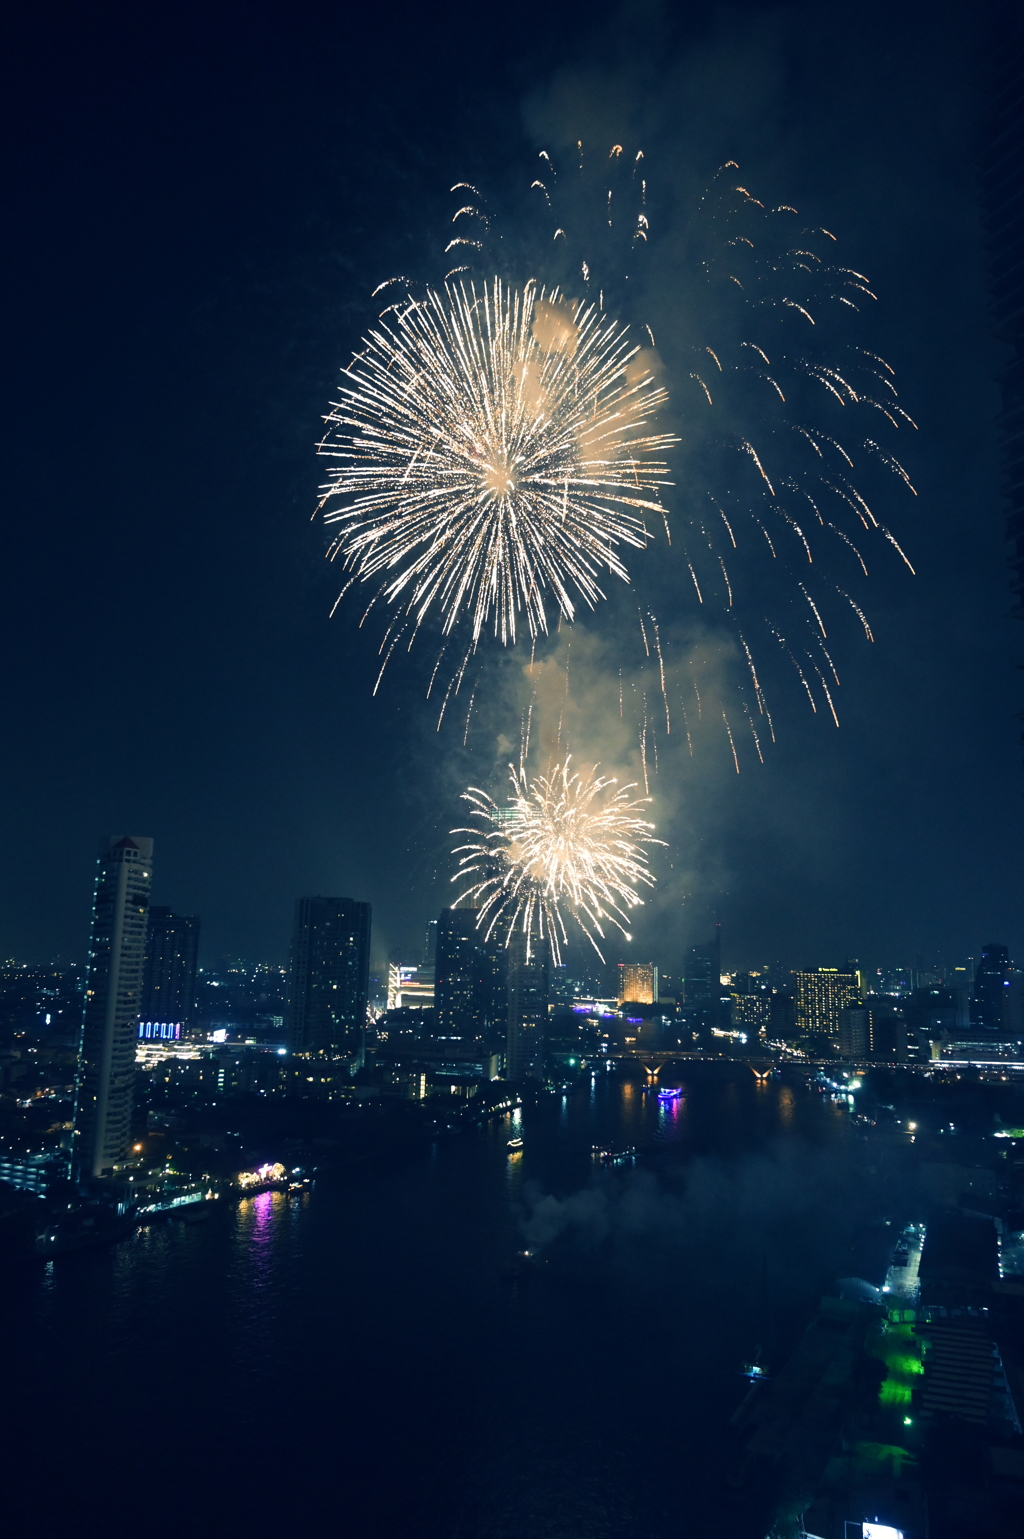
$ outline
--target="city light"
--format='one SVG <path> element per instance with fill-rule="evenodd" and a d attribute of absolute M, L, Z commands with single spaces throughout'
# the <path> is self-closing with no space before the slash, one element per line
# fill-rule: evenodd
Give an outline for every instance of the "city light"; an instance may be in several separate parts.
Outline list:
<path fill-rule="evenodd" d="M 259 1167 L 254 1171 L 244 1171 L 239 1173 L 236 1179 L 239 1186 L 244 1190 L 283 1181 L 287 1175 L 287 1168 L 282 1164 L 277 1162 L 272 1164 L 266 1163 Z"/>

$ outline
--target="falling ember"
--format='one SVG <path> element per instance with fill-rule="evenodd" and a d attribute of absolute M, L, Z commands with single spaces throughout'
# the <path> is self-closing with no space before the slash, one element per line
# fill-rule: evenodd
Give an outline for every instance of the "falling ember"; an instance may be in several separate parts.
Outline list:
<path fill-rule="evenodd" d="M 725 726 L 734 763 L 736 773 L 740 774 L 740 766 L 731 728 L 728 719 L 724 710 L 722 710 L 722 718 Z"/>
<path fill-rule="evenodd" d="M 638 888 L 655 884 L 644 847 L 663 843 L 654 837 L 654 825 L 642 815 L 650 799 L 633 797 L 634 783 L 619 788 L 616 779 L 573 769 L 568 755 L 548 773 L 528 781 L 524 767 L 510 767 L 511 793 L 503 806 L 475 787 L 463 793 L 479 826 L 453 830 L 455 834 L 468 834 L 473 842 L 456 847 L 460 868 L 453 881 L 468 882 L 456 902 L 469 901 L 479 908 L 477 925 L 488 936 L 499 935 L 506 945 L 519 932 L 531 943 L 547 939 L 556 965 L 569 935 L 568 921 L 574 921 L 604 960 L 598 943 L 612 926 L 628 938 L 627 913 L 643 903 Z"/>
<path fill-rule="evenodd" d="M 438 614 L 445 635 L 466 619 L 474 645 L 489 626 L 504 645 L 514 644 L 521 618 L 532 636 L 548 632 L 548 607 L 572 620 L 579 600 L 592 608 L 604 595 L 598 580 L 603 570 L 628 581 L 620 547 L 644 548 L 651 538 L 643 515 L 666 513 L 658 497 L 668 472 L 660 456 L 675 440 L 650 431 L 650 419 L 666 399 L 623 328 L 588 304 L 575 304 L 530 283 L 519 289 L 496 279 L 481 288 L 463 283 L 403 304 L 364 341 L 361 353 L 344 372 L 346 386 L 326 419 L 330 430 L 320 452 L 337 463 L 323 489 L 327 522 L 338 527 L 329 555 L 362 581 L 380 579 L 376 595 L 416 632 L 429 614 Z"/>

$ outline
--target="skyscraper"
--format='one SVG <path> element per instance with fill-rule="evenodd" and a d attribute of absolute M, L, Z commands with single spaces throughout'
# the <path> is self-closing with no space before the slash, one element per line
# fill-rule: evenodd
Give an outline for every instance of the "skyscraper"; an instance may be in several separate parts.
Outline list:
<path fill-rule="evenodd" d="M 511 938 L 508 949 L 508 1000 L 506 1066 L 506 1078 L 511 1080 L 542 1079 L 544 1075 L 549 984 L 549 949 L 546 940 L 534 939 L 528 956 L 527 937 L 517 930 Z"/>
<path fill-rule="evenodd" d="M 504 1036 L 507 1011 L 505 948 L 496 940 L 488 941 L 476 925 L 479 911 L 474 908 L 445 908 L 437 924 L 435 983 L 436 1033 L 440 1037 L 490 1045 Z"/>
<path fill-rule="evenodd" d="M 1011 614 L 1024 619 L 1024 230 L 1020 210 L 1022 170 L 1024 166 L 1024 20 L 1019 3 L 1004 2 L 991 5 L 988 14 L 988 44 L 982 87 L 986 110 L 981 124 L 979 166 L 984 218 L 989 248 L 989 290 L 994 335 L 1009 348 L 997 376 L 1003 408 L 998 418 L 1011 578 Z"/>
<path fill-rule="evenodd" d="M 795 971 L 797 1031 L 804 1035 L 822 1034 L 838 1039 L 841 1011 L 859 997 L 858 974 L 853 971 L 840 971 L 834 968 L 819 968 L 814 971 Z"/>
<path fill-rule="evenodd" d="M 970 1009 L 971 1025 L 973 1029 L 996 1035 L 1007 1033 L 1010 1028 L 1008 1007 L 1013 971 L 1007 947 L 996 943 L 990 943 L 982 947 L 981 956 L 976 969 Z"/>
<path fill-rule="evenodd" d="M 198 917 L 177 915 L 168 907 L 152 906 L 149 910 L 143 987 L 140 1016 L 143 1021 L 167 1023 L 187 1021 L 192 1009 L 196 977 L 200 923 Z"/>
<path fill-rule="evenodd" d="M 693 946 L 684 959 L 684 986 L 685 1002 L 689 1005 L 712 1007 L 718 1000 L 721 989 L 720 981 L 721 969 L 721 948 L 720 931 L 717 925 L 714 938 L 707 946 Z"/>
<path fill-rule="evenodd" d="M 348 1076 L 362 1066 L 365 1046 L 365 1028 L 368 996 L 371 905 L 347 898 L 315 896 L 297 899 L 291 955 L 289 1006 L 289 1036 L 292 1053 L 322 1059 L 325 1073 L 319 1077 L 325 1084 L 333 1079 L 336 1069 Z"/>
<path fill-rule="evenodd" d="M 94 893 L 88 972 L 81 1041 L 75 1122 L 75 1163 L 84 1178 L 108 1175 L 128 1152 L 135 1062 L 136 1031 L 142 989 L 148 905 L 152 870 L 152 839 L 135 836 L 109 836 L 102 842 Z"/>

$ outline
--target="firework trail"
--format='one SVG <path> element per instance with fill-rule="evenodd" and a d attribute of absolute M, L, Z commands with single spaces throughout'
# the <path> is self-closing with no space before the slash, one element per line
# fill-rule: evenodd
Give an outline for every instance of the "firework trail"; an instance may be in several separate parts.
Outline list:
<path fill-rule="evenodd" d="M 505 805 L 498 805 L 486 792 L 472 787 L 463 794 L 479 826 L 452 830 L 472 840 L 453 851 L 460 859 L 455 881 L 466 883 L 457 900 L 479 907 L 478 926 L 489 937 L 497 933 L 507 945 L 517 931 L 530 943 L 546 937 L 556 966 L 569 936 L 567 921 L 575 922 L 604 961 L 600 946 L 609 925 L 619 930 L 628 942 L 628 912 L 643 904 L 638 888 L 654 885 L 645 847 L 663 842 L 654 838 L 654 825 L 642 815 L 650 798 L 630 796 L 638 788 L 632 784 L 619 788 L 616 779 L 572 769 L 570 754 L 547 773 L 528 779 L 525 768 L 510 766 L 511 793 Z"/>
<path fill-rule="evenodd" d="M 620 146 L 586 155 L 581 144 L 572 165 L 562 170 L 544 153 L 527 196 L 536 200 L 532 219 L 547 232 L 544 261 L 529 257 L 554 284 L 622 317 L 651 343 L 645 351 L 652 374 L 672 383 L 672 426 L 677 428 L 663 559 L 637 564 L 633 593 L 608 616 L 637 679 L 655 670 L 666 710 L 685 697 L 678 648 L 691 645 L 694 629 L 728 638 L 739 668 L 724 704 L 760 718 L 770 740 L 776 738 L 767 700 L 786 680 L 820 714 L 839 720 L 825 674 L 835 675 L 825 638 L 853 621 L 869 642 L 874 640 L 862 595 L 873 556 L 893 553 L 913 567 L 879 512 L 894 490 L 916 496 L 909 474 L 883 437 L 912 436 L 916 426 L 899 402 L 894 371 L 880 354 L 852 338 L 874 296 L 866 275 L 841 264 L 835 235 L 809 225 L 790 204 L 767 206 L 742 184 L 735 162 L 722 167 L 678 227 L 657 235 L 663 250 L 653 268 L 658 198 L 650 196 L 643 155 L 626 155 Z M 498 219 L 464 199 L 455 218 L 465 245 L 467 271 L 498 270 L 508 246 L 497 240 Z M 638 596 L 640 656 L 626 639 L 636 626 Z M 531 216 L 519 210 L 516 226 L 528 229 Z M 750 740 L 761 758 L 761 738 L 752 732 Z M 644 678 L 637 693 L 655 692 Z"/>
<path fill-rule="evenodd" d="M 599 581 L 604 572 L 628 582 L 621 547 L 643 548 L 651 538 L 644 515 L 666 516 L 658 495 L 668 471 L 660 456 L 674 440 L 650 430 L 650 420 L 667 399 L 624 329 L 592 303 L 570 301 L 531 283 L 516 288 L 496 278 L 478 287 L 460 282 L 392 306 L 344 373 L 346 384 L 329 415 L 320 453 L 335 462 L 320 503 L 336 532 L 330 553 L 356 581 L 380 580 L 374 597 L 395 610 L 384 647 L 435 613 L 446 637 L 465 619 L 473 649 L 487 627 L 506 645 L 515 644 L 520 616 L 532 637 L 548 632 L 548 606 L 571 621 L 579 599 L 591 608 L 605 596 Z"/>

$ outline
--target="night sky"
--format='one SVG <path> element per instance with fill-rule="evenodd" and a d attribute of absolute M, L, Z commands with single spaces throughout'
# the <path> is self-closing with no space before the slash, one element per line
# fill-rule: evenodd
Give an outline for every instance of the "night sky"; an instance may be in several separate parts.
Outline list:
<path fill-rule="evenodd" d="M 328 615 L 338 588 L 313 511 L 323 468 L 313 453 L 337 374 L 378 309 L 370 290 L 394 271 L 429 274 L 455 180 L 501 185 L 530 172 L 537 150 L 559 133 L 643 143 L 651 178 L 704 180 L 732 155 L 750 186 L 838 233 L 848 265 L 870 274 L 880 299 L 872 320 L 920 430 L 907 456 L 920 496 L 893 500 L 892 520 L 918 574 L 893 561 L 871 579 L 874 646 L 843 645 L 840 729 L 791 705 L 765 767 L 704 747 L 673 795 L 672 856 L 637 942 L 666 966 L 721 918 L 726 965 L 959 961 L 992 939 L 1023 955 L 1020 724 L 1024 640 L 1011 622 L 994 427 L 1001 346 L 991 339 L 973 159 L 976 39 L 970 6 L 544 5 L 480 8 L 225 5 L 7 5 L 4 26 L 6 336 L 3 554 L 4 708 L 0 954 L 33 961 L 83 959 L 97 838 L 116 829 L 155 838 L 154 900 L 203 917 L 203 961 L 285 959 L 293 898 L 318 890 L 372 901 L 377 955 L 417 959 L 425 920 L 451 899 L 446 831 L 458 821 L 457 778 L 490 775 L 494 753 L 453 757 L 411 672 L 372 699 L 376 636 L 357 632 L 355 608 Z"/>

